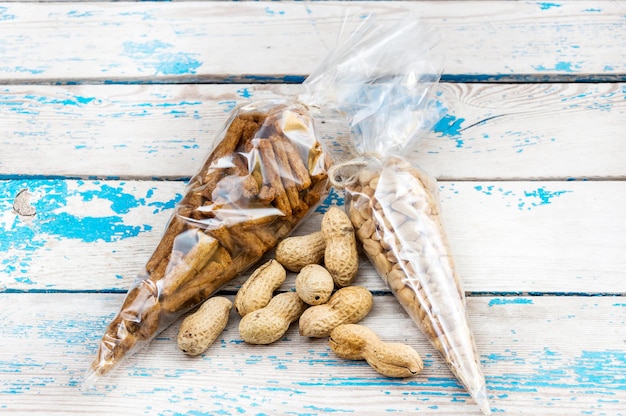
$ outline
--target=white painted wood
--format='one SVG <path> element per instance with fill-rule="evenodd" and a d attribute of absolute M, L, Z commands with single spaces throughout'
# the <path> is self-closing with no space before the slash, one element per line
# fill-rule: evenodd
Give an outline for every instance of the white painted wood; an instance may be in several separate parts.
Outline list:
<path fill-rule="evenodd" d="M 424 371 L 414 378 L 393 380 L 381 377 L 364 363 L 346 361 L 335 356 L 324 340 L 311 340 L 300 337 L 294 325 L 283 340 L 268 346 L 250 346 L 241 341 L 237 328 L 239 319 L 233 310 L 225 332 L 201 357 L 189 358 L 176 349 L 177 322 L 101 384 L 96 392 L 81 392 L 79 388 L 83 375 L 93 356 L 100 333 L 121 301 L 121 295 L 85 294 L 0 294 L 0 374 L 1 412 L 15 415 L 40 413 L 51 414 L 324 414 L 347 413 L 374 415 L 399 413 L 476 415 L 480 414 L 424 337 L 391 296 L 375 296 L 373 312 L 363 321 L 387 341 L 409 343 L 421 353 L 425 361 Z M 468 311 L 486 377 L 492 409 L 495 413 L 534 415 L 622 414 L 626 401 L 624 334 L 626 327 L 626 303 L 615 297 L 481 297 L 468 299 Z"/>
<path fill-rule="evenodd" d="M 623 214 L 626 186 L 623 181 L 569 182 L 529 182 L 440 182 L 442 207 L 451 244 L 465 289 L 472 292 L 549 292 L 626 293 L 623 271 L 626 267 L 626 218 Z M 0 286 L 7 290 L 126 290 L 145 263 L 158 242 L 162 231 L 175 203 L 184 191 L 183 182 L 31 180 L 1 182 L 0 228 L 6 233 L 0 242 L 4 251 L 0 266 Z M 11 212 L 15 194 L 26 188 L 32 196 L 30 204 L 38 213 L 32 218 L 20 218 Z M 377 291 L 387 289 L 364 258 L 358 283 Z M 320 213 L 315 213 L 295 234 L 303 234 L 319 229 Z M 245 275 L 228 286 L 232 291 L 243 281 Z M 339 197 L 327 203 L 342 204 Z"/>
<path fill-rule="evenodd" d="M 411 11 L 442 32 L 441 50 L 446 54 L 446 76 L 451 79 L 507 80 L 593 78 L 623 79 L 626 59 L 626 24 L 623 4 L 607 0 L 598 1 L 522 2 L 467 1 L 459 2 L 426 1 L 420 2 L 358 2 L 258 3 L 254 2 L 58 3 L 6 3 L 0 11 L 3 62 L 0 68 L 0 81 L 5 82 L 110 82 L 139 80 L 150 81 L 202 81 L 219 80 L 234 81 L 295 80 L 311 72 L 334 43 L 343 14 L 347 9 L 354 16 L 375 12 L 382 20 L 396 19 Z"/>
<path fill-rule="evenodd" d="M 118 310 L 126 291 L 158 242 L 163 228 L 185 186 L 181 180 L 197 170 L 222 124 L 235 104 L 271 97 L 294 97 L 301 81 L 319 62 L 334 41 L 344 9 L 355 15 L 376 12 L 382 20 L 392 20 L 413 10 L 440 31 L 447 61 L 438 99 L 448 114 L 422 141 L 415 161 L 440 180 L 441 202 L 451 245 L 468 297 L 468 312 L 486 376 L 494 414 L 625 416 L 626 401 L 626 285 L 624 281 L 626 238 L 624 163 L 626 115 L 626 6 L 623 1 L 431 1 L 405 2 L 11 2 L 0 4 L 0 343 L 0 413 L 14 415 L 121 414 L 189 415 L 228 414 L 383 414 L 479 415 L 477 408 L 363 257 L 358 282 L 376 293 L 373 310 L 364 322 L 388 341 L 407 342 L 423 354 L 426 369 L 414 379 L 390 380 L 379 376 L 365 364 L 337 359 L 324 340 L 303 339 L 294 326 L 279 343 L 265 347 L 245 345 L 238 337 L 236 312 L 218 342 L 196 360 L 183 356 L 174 344 L 179 320 L 92 392 L 81 392 L 80 384 L 104 329 Z M 347 136 L 336 123 L 320 126 L 324 142 L 347 153 Z M 317 228 L 322 214 L 316 213 L 295 233 L 304 234 Z M 244 273 L 221 292 L 231 297 L 246 277 Z M 343 203 L 338 193 L 323 205 Z M 292 274 L 281 290 L 294 287 Z"/>
<path fill-rule="evenodd" d="M 0 157 L 0 174 L 9 177 L 24 175 L 121 178 L 189 177 L 198 169 L 233 107 L 250 101 L 273 98 L 296 98 L 301 87 L 294 85 L 236 85 L 152 85 L 0 86 L 0 144 L 4 147 Z M 622 132 L 626 129 L 626 83 L 587 84 L 465 84 L 443 83 L 438 88 L 438 102 L 447 110 L 443 118 L 420 142 L 416 159 L 423 168 L 440 179 L 457 180 L 603 178 L 622 178 L 626 176 L 624 160 L 626 145 Z M 325 143 L 334 150 L 340 149 L 339 159 L 348 154 L 349 137 L 338 123 L 320 124 L 320 133 Z"/>
<path fill-rule="evenodd" d="M 435 128 L 435 133 L 422 143 L 419 159 L 424 168 L 439 178 L 452 179 L 521 179 L 624 178 L 623 162 L 626 150 L 622 126 L 626 119 L 626 84 L 507 84 L 503 85 L 483 84 L 446 84 L 441 84 L 441 102 L 450 110 Z"/>

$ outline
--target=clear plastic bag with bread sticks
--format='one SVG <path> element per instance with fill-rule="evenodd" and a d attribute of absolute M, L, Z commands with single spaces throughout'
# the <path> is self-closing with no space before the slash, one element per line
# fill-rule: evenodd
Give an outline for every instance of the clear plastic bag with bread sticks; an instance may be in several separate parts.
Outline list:
<path fill-rule="evenodd" d="M 256 263 L 283 238 L 287 236 L 328 193 L 327 170 L 332 160 L 316 135 L 313 119 L 304 105 L 293 100 L 267 100 L 253 102 L 235 109 L 216 138 L 215 145 L 201 168 L 189 181 L 182 199 L 177 205 L 158 244 L 127 293 L 118 313 L 108 325 L 99 343 L 97 353 L 85 377 L 83 388 L 93 387 L 100 377 L 108 373 L 149 343 L 162 331 L 187 311 L 199 305 L 228 282 Z"/>
<path fill-rule="evenodd" d="M 345 205 L 363 249 L 380 276 L 409 315 L 441 355 L 454 375 L 466 389 L 484 414 L 490 414 L 486 385 L 472 332 L 468 324 L 465 296 L 454 262 L 442 219 L 436 180 L 413 163 L 411 157 L 421 138 L 444 115 L 432 92 L 440 79 L 442 58 L 435 51 L 437 37 L 413 16 L 388 25 L 377 24 L 367 28 L 360 36 L 361 41 L 368 44 L 368 48 L 337 51 L 333 68 L 353 68 L 355 72 L 322 73 L 317 78 L 312 75 L 305 83 L 313 87 L 311 95 L 329 90 L 317 86 L 327 83 L 343 86 L 333 94 L 339 113 L 351 130 L 356 157 L 330 167 L 329 174 L 332 185 L 345 190 Z"/>

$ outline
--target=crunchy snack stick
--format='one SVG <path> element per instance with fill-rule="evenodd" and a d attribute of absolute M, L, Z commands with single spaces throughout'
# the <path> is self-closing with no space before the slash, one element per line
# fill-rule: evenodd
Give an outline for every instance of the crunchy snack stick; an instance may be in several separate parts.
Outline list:
<path fill-rule="evenodd" d="M 315 136 L 312 120 L 303 106 L 275 101 L 253 103 L 236 111 L 227 124 L 216 146 L 198 173 L 190 180 L 183 198 L 171 219 L 162 238 L 133 287 L 129 291 L 118 314 L 107 327 L 87 378 L 94 379 L 106 373 L 149 341 L 184 312 L 201 303 L 226 283 L 255 263 L 291 231 L 328 190 L 327 170 L 330 160 Z"/>
<path fill-rule="evenodd" d="M 346 192 L 346 207 L 364 251 L 399 302 L 440 353 L 454 374 L 466 388 L 485 414 L 490 413 L 485 384 L 472 333 L 468 326 L 465 305 L 465 300 L 442 222 L 436 181 L 400 157 L 390 156 L 381 161 L 375 158 L 354 160 L 343 165 L 363 166 L 361 170 L 344 183 Z"/>

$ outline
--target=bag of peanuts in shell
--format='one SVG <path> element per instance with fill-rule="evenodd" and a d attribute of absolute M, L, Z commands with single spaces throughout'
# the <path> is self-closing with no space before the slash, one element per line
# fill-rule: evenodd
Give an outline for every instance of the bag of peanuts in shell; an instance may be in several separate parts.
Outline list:
<path fill-rule="evenodd" d="M 319 97 L 317 93 L 330 91 L 327 87 L 320 88 L 320 84 L 333 83 L 340 91 L 333 93 L 339 113 L 351 130 L 356 157 L 338 163 L 330 168 L 329 176 L 333 186 L 345 191 L 345 205 L 363 249 L 380 276 L 412 319 L 440 353 L 452 372 L 467 390 L 484 414 L 490 414 L 485 381 L 471 330 L 468 325 L 465 298 L 443 225 L 436 180 L 416 166 L 411 157 L 419 144 L 419 140 L 442 116 L 442 105 L 437 105 L 433 88 L 439 81 L 442 66 L 435 52 L 436 35 L 422 26 L 417 19 L 409 18 L 386 27 L 375 24 L 364 30 L 359 39 L 364 48 L 354 47 L 335 53 L 336 61 L 328 67 L 343 69 L 333 74 L 311 75 L 305 83 L 312 101 L 324 101 L 328 97 Z"/>

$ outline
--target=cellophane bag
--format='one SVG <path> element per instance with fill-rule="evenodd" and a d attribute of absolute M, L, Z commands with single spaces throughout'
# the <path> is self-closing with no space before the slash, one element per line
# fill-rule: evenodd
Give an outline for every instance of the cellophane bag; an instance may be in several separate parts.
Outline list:
<path fill-rule="evenodd" d="M 465 299 L 443 224 L 436 180 L 418 167 L 411 156 L 419 146 L 419 141 L 442 116 L 442 106 L 437 104 L 433 91 L 439 80 L 441 72 L 441 59 L 435 51 L 436 34 L 422 25 L 417 18 L 410 17 L 386 27 L 381 24 L 372 24 L 362 28 L 357 39 L 335 52 L 327 66 L 338 70 L 314 73 L 305 81 L 306 99 L 312 102 L 329 100 L 319 93 L 331 94 L 339 112 L 351 130 L 356 157 L 332 166 L 328 174 L 334 187 L 345 188 L 346 208 L 363 249 L 380 276 L 412 319 L 439 352 L 453 373 L 467 390 L 484 414 L 490 414 L 485 382 L 471 329 L 468 324 Z"/>
<path fill-rule="evenodd" d="M 327 170 L 332 160 L 316 136 L 313 119 L 304 105 L 294 100 L 270 100 L 254 102 L 240 107 L 234 111 L 216 140 L 216 145 L 200 169 L 188 183 L 184 196 L 177 206 L 158 245 L 129 290 L 118 313 L 105 330 L 96 356 L 86 376 L 87 387 L 146 344 L 185 312 L 200 304 L 225 284 L 257 262 L 283 238 L 289 234 L 328 191 Z"/>

